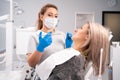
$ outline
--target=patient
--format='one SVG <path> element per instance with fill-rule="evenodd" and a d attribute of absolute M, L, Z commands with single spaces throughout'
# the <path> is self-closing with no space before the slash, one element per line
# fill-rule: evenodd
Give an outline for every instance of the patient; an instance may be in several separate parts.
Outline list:
<path fill-rule="evenodd" d="M 72 35 L 73 44 L 72 48 L 69 48 L 61 51 L 54 54 L 49 57 L 44 61 L 37 67 L 36 71 L 42 80 L 84 80 L 85 73 L 86 68 L 91 61 L 95 74 L 95 76 L 98 76 L 99 72 L 100 57 L 100 53 L 101 47 L 103 50 L 102 67 L 101 76 L 104 73 L 106 65 L 106 61 L 108 53 L 109 45 L 109 30 L 104 27 L 101 25 L 97 23 L 87 23 L 80 28 L 81 29 L 76 29 L 74 32 L 73 37 Z M 48 41 L 47 37 L 49 37 L 49 39 L 51 35 L 47 36 L 43 38 L 46 42 L 46 43 L 50 41 Z M 46 47 L 50 45 L 50 43 L 46 46 Z M 43 52 L 39 53 L 42 54 L 42 53 Z M 47 40 L 45 40 L 46 38 Z M 52 42 L 51 40 L 50 42 Z"/>

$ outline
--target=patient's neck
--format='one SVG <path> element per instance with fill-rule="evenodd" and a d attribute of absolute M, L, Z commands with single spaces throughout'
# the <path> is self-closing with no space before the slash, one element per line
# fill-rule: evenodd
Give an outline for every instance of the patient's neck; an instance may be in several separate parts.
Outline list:
<path fill-rule="evenodd" d="M 74 49 L 80 52 L 81 51 L 80 44 L 77 43 L 76 45 L 74 42 L 73 47 Z"/>

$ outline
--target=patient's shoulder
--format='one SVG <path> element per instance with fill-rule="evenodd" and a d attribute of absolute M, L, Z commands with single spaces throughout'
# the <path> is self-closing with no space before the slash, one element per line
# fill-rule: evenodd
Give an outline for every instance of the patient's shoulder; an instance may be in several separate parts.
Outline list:
<path fill-rule="evenodd" d="M 81 56 L 73 56 L 73 57 L 64 63 L 56 66 L 53 70 L 51 74 L 51 78 L 53 75 L 55 77 L 56 76 L 60 78 L 62 80 L 62 79 L 71 80 L 83 80 L 84 72 L 83 65 L 84 67 L 83 63 L 84 65 L 84 61 Z M 70 78 L 72 79 L 69 79 Z"/>
<path fill-rule="evenodd" d="M 80 56 L 73 56 L 72 58 L 62 64 L 56 66 L 53 71 L 56 71 L 54 72 L 59 71 L 57 72 L 61 71 L 65 70 L 63 71 L 69 71 L 67 72 L 72 71 L 76 70 L 77 72 L 77 70 L 79 71 L 83 70 L 84 65 L 85 61 L 84 63 L 84 58 Z"/>

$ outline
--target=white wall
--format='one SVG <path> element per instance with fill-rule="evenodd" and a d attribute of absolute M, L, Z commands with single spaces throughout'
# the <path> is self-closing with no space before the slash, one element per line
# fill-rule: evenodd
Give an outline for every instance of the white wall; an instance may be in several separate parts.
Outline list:
<path fill-rule="evenodd" d="M 35 26 L 37 18 L 37 15 L 40 9 L 44 4 L 48 3 L 52 3 L 56 5 L 57 6 L 58 6 L 59 11 L 59 15 L 60 21 L 58 27 L 58 29 L 62 30 L 64 32 L 72 32 L 74 28 L 75 22 L 75 12 L 94 12 L 95 16 L 95 21 L 101 23 L 102 23 L 102 11 L 120 11 L 120 0 L 117 0 L 117 5 L 112 7 L 109 7 L 107 3 L 108 0 L 14 0 L 12 1 L 16 1 L 19 5 L 24 11 L 25 12 L 21 15 L 14 15 L 14 23 L 15 23 L 14 25 L 18 27 L 22 25 L 25 27 L 31 27 Z M 9 12 L 9 10 L 8 6 L 5 5 L 9 5 L 7 1 L 6 3 L 7 0 L 0 0 L 1 1 L 0 4 L 0 16 L 8 12 Z M 3 46 L 5 45 L 1 43 L 1 42 L 5 41 L 5 37 L 4 39 L 0 39 L 0 49 L 1 48 L 5 47 Z M 0 36 L 3 35 L 5 36 L 4 32 L 3 34 L 0 34 Z"/>
<path fill-rule="evenodd" d="M 74 25 L 75 21 L 75 12 L 94 12 L 95 16 L 95 21 L 101 23 L 102 21 L 102 11 L 120 11 L 120 0 L 116 0 L 118 1 L 117 5 L 113 7 L 109 7 L 107 3 L 108 0 L 29 0 L 31 1 L 27 0 L 17 0 L 18 4 L 19 2 L 20 4 L 25 11 L 25 13 L 23 15 L 19 16 L 15 16 L 15 17 L 16 26 L 18 22 L 24 23 L 22 24 L 26 27 L 32 26 L 36 26 L 35 25 L 37 19 L 37 15 L 40 9 L 44 4 L 48 3 L 52 3 L 58 6 L 59 10 L 59 16 L 60 20 L 58 28 L 63 31 L 65 32 L 69 31 L 72 32 L 75 24 Z"/>

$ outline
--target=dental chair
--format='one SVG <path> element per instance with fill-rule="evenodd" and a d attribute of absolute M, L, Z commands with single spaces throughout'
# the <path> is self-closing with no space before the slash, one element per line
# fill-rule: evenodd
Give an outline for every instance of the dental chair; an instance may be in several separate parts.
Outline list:
<path fill-rule="evenodd" d="M 34 31 L 35 33 L 35 27 L 30 27 L 26 28 L 17 28 L 16 31 L 16 54 L 18 55 L 20 55 L 23 56 L 21 55 L 26 56 L 27 50 L 28 41 L 30 36 Z M 17 57 L 20 59 L 23 59 L 19 57 Z"/>
<path fill-rule="evenodd" d="M 87 80 L 109 80 L 108 77 L 109 76 L 108 73 L 108 66 L 107 66 L 103 75 L 101 75 L 102 62 L 102 58 L 103 50 L 101 47 L 100 54 L 101 52 L 100 57 L 100 61 L 99 72 L 98 76 L 95 76 L 95 74 L 92 66 L 92 62 L 89 63 L 87 69 L 86 70 L 86 74 L 84 79 Z"/>
<path fill-rule="evenodd" d="M 17 58 L 19 61 L 19 63 L 18 68 L 24 71 L 25 79 L 26 80 L 32 80 L 30 79 L 33 74 L 33 70 L 28 64 L 26 59 L 27 47 L 29 38 L 31 34 L 35 32 L 35 27 L 29 27 L 27 28 L 17 28 L 16 31 L 16 52 Z"/>

